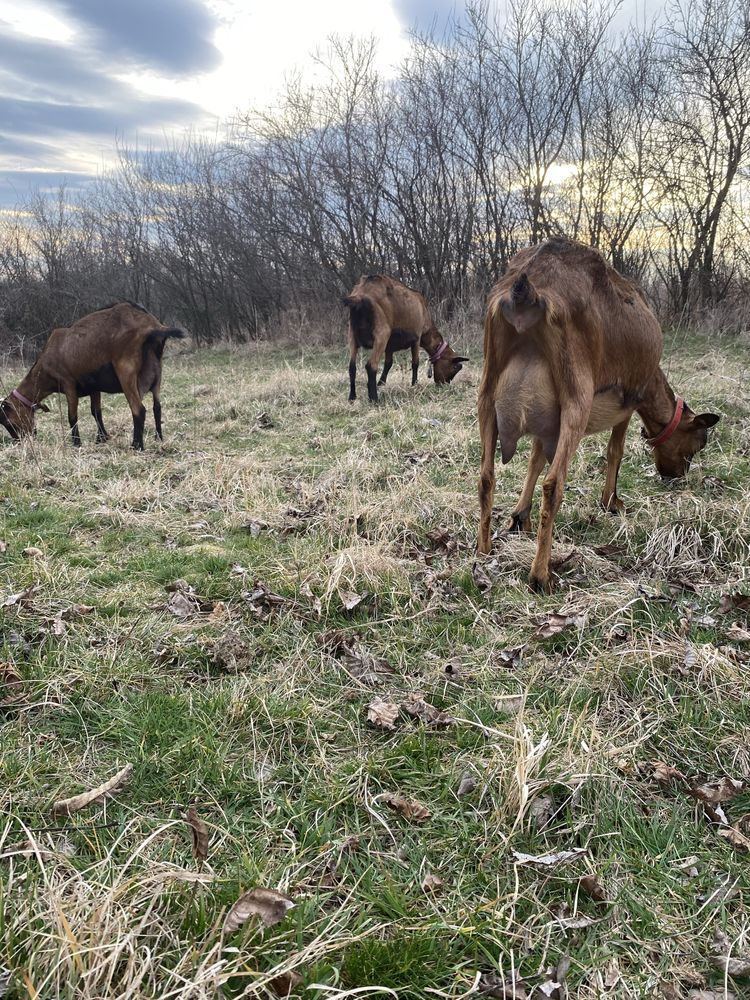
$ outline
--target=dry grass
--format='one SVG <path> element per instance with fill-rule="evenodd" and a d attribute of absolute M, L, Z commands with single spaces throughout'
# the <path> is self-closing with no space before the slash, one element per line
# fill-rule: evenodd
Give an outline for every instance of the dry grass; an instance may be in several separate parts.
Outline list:
<path fill-rule="evenodd" d="M 750 953 L 748 858 L 725 840 L 679 783 L 665 787 L 653 778 L 652 760 L 667 762 L 689 778 L 750 777 L 747 613 L 717 611 L 722 594 L 748 592 L 750 356 L 738 342 L 700 343 L 679 334 L 670 354 L 671 377 L 693 406 L 725 414 L 717 434 L 682 488 L 667 489 L 655 478 L 634 427 L 621 477 L 628 515 L 617 519 L 597 511 L 604 440 L 590 438 L 577 455 L 555 534 L 562 586 L 543 601 L 524 588 L 534 540 L 501 532 L 523 480 L 524 462 L 516 459 L 499 477 L 497 546 L 482 566 L 493 586 L 483 594 L 473 579 L 478 447 L 474 411 L 478 363 L 444 393 L 424 381 L 412 392 L 405 367 L 394 368 L 381 408 L 347 404 L 344 354 L 255 347 L 166 357 L 165 445 L 129 452 L 130 418 L 122 398 L 108 402 L 111 443 L 97 448 L 85 417 L 82 450 L 72 451 L 60 411 L 43 419 L 33 444 L 2 447 L 8 476 L 1 497 L 0 601 L 34 586 L 28 597 L 3 608 L 1 701 L 0 964 L 10 970 L 9 996 L 86 998 L 277 996 L 282 974 L 299 973 L 298 996 L 461 997 L 519 970 L 531 991 L 565 952 L 571 955 L 570 998 L 679 996 L 705 984 L 726 995 L 710 956 L 714 929 L 721 926 L 739 955 Z M 282 923 L 264 931 L 251 922 L 222 942 L 221 923 L 240 892 L 259 885 L 287 892 L 298 903 Z M 398 703 L 418 693 L 456 720 L 446 728 L 433 728 L 402 713 L 393 732 L 367 726 L 367 706 L 375 694 Z M 68 818 L 51 817 L 51 802 L 101 783 L 128 761 L 135 766 L 129 785 L 115 797 Z M 205 603 L 181 619 L 169 613 L 165 586 L 179 577 L 191 584 Z M 192 800 L 212 833 L 207 861 L 194 858 L 184 812 Z M 539 855 L 581 847 L 581 859 L 548 868 L 514 865 L 512 850 Z M 432 815 L 412 824 L 386 805 L 392 792 L 418 799 Z M 747 834 L 750 795 L 746 790 L 724 808 Z M 569 617 L 569 626 L 546 640 L 535 635 L 552 611 Z M 596 903 L 583 888 L 586 873 L 603 883 L 608 903 Z M 427 874 L 443 880 L 436 892 L 421 888 Z M 476 782 L 469 794 L 457 795 L 466 774 Z M 367 595 L 347 611 L 348 594 Z"/>

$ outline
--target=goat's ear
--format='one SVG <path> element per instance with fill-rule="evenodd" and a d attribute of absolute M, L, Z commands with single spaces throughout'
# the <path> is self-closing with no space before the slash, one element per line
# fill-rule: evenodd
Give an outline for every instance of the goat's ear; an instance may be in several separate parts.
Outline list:
<path fill-rule="evenodd" d="M 47 413 L 51 412 L 49 407 L 46 404 L 40 403 L 34 408 L 40 410 Z"/>
<path fill-rule="evenodd" d="M 693 420 L 694 425 L 701 428 L 708 428 L 714 426 L 721 419 L 720 415 L 709 413 L 704 413 L 695 416 Z"/>

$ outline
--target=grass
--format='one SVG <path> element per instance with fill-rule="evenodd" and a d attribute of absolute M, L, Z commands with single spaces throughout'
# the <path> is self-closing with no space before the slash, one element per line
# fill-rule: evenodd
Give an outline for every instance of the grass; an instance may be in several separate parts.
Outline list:
<path fill-rule="evenodd" d="M 405 361 L 393 369 L 381 408 L 348 404 L 344 354 L 259 347 L 167 354 L 163 395 L 166 443 L 130 452 L 130 416 L 121 397 L 104 400 L 111 442 L 95 447 L 92 419 L 82 418 L 84 447 L 74 452 L 61 409 L 41 419 L 34 443 L 1 445 L 5 476 L 0 495 L 0 602 L 34 587 L 29 596 L 3 606 L 0 691 L 0 968 L 17 998 L 264 997 L 284 994 L 277 976 L 297 972 L 296 996 L 465 997 L 480 983 L 521 974 L 528 993 L 567 954 L 569 997 L 686 997 L 693 987 L 743 997 L 748 982 L 726 980 L 711 960 L 714 932 L 721 928 L 738 956 L 750 954 L 750 867 L 680 784 L 654 781 L 653 760 L 664 761 L 692 779 L 750 776 L 750 680 L 746 613 L 717 611 L 722 594 L 750 593 L 749 349 L 742 342 L 683 338 L 670 347 L 670 378 L 693 406 L 725 415 L 684 486 L 663 487 L 633 426 L 620 479 L 629 514 L 615 519 L 597 510 L 605 438 L 589 438 L 576 456 L 556 530 L 555 554 L 567 557 L 557 594 L 539 599 L 524 587 L 534 540 L 500 535 L 485 568 L 493 587 L 480 591 L 472 567 L 477 518 L 476 362 L 445 392 L 424 381 L 412 391 Z M 281 890 L 297 902 L 283 921 L 263 931 L 252 921 L 222 940 L 222 920 L 240 893 L 257 886 Z M 373 728 L 366 717 L 373 696 L 400 703 L 417 692 L 456 721 L 441 729 L 401 714 L 393 730 Z M 103 783 L 129 761 L 135 769 L 125 789 L 68 817 L 52 816 L 52 803 Z M 497 528 L 502 529 L 520 488 L 528 446 L 499 476 Z M 204 601 L 182 619 L 170 613 L 167 586 L 182 578 Z M 207 861 L 194 858 L 185 813 L 191 801 L 211 832 Z M 548 867 L 515 864 L 513 851 L 538 855 L 585 847 L 578 859 Z M 410 822 L 386 804 L 393 792 L 419 800 L 431 811 L 425 822 Z M 538 622 L 559 609 L 571 615 L 571 626 L 548 639 L 535 639 Z M 750 833 L 748 788 L 724 807 L 739 830 Z M 594 875 L 606 891 L 606 904 L 586 894 L 584 875 Z M 467 774 L 476 784 L 466 796 L 456 791 Z M 428 874 L 442 880 L 434 892 L 422 888 Z M 348 594 L 367 595 L 347 611 Z"/>

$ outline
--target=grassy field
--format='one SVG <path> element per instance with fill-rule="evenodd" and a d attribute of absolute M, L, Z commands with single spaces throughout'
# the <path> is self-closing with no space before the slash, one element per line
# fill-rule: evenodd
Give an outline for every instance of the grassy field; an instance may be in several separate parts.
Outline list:
<path fill-rule="evenodd" d="M 694 409 L 721 412 L 724 418 L 683 486 L 663 486 L 633 423 L 620 481 L 628 515 L 616 519 L 598 510 L 606 438 L 589 438 L 576 456 L 555 534 L 561 586 L 551 598 L 534 597 L 525 587 L 534 541 L 501 534 L 521 486 L 529 444 L 498 477 L 498 537 L 493 555 L 474 568 L 479 450 L 474 409 L 482 352 L 444 392 L 424 380 L 412 391 L 401 354 L 379 408 L 347 403 L 346 352 L 255 347 L 197 353 L 167 349 L 163 394 L 166 443 L 130 452 L 131 418 L 122 397 L 104 398 L 110 443 L 95 447 L 93 420 L 82 410 L 83 448 L 73 451 L 61 409 L 42 417 L 33 444 L 1 444 L 0 659 L 0 996 L 17 998 L 176 998 L 305 996 L 321 1000 L 354 997 L 748 997 L 750 983 L 750 636 L 748 632 L 750 517 L 750 351 L 747 342 L 670 338 L 666 368 Z M 238 897 L 257 887 L 280 891 L 295 901 L 281 921 L 256 919 L 224 921 Z M 123 788 L 84 807 L 52 805 L 103 784 L 130 763 Z M 20 373 L 3 370 L 6 389 Z"/>

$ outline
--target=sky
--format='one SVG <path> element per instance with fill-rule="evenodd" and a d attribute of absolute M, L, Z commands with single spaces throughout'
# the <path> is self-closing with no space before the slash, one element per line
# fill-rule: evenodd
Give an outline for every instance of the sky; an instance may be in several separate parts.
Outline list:
<path fill-rule="evenodd" d="M 0 0 L 0 210 L 22 203 L 33 190 L 54 191 L 63 183 L 73 190 L 104 171 L 115 160 L 118 146 L 158 148 L 189 131 L 221 136 L 235 111 L 270 104 L 283 87 L 285 76 L 312 66 L 315 51 L 324 51 L 329 35 L 377 37 L 380 68 L 388 75 L 407 53 L 410 29 L 443 25 L 464 6 L 449 0 L 370 0 L 369 4 L 342 0 L 6 0 Z M 618 21 L 653 12 L 663 0 L 626 0 Z"/>

